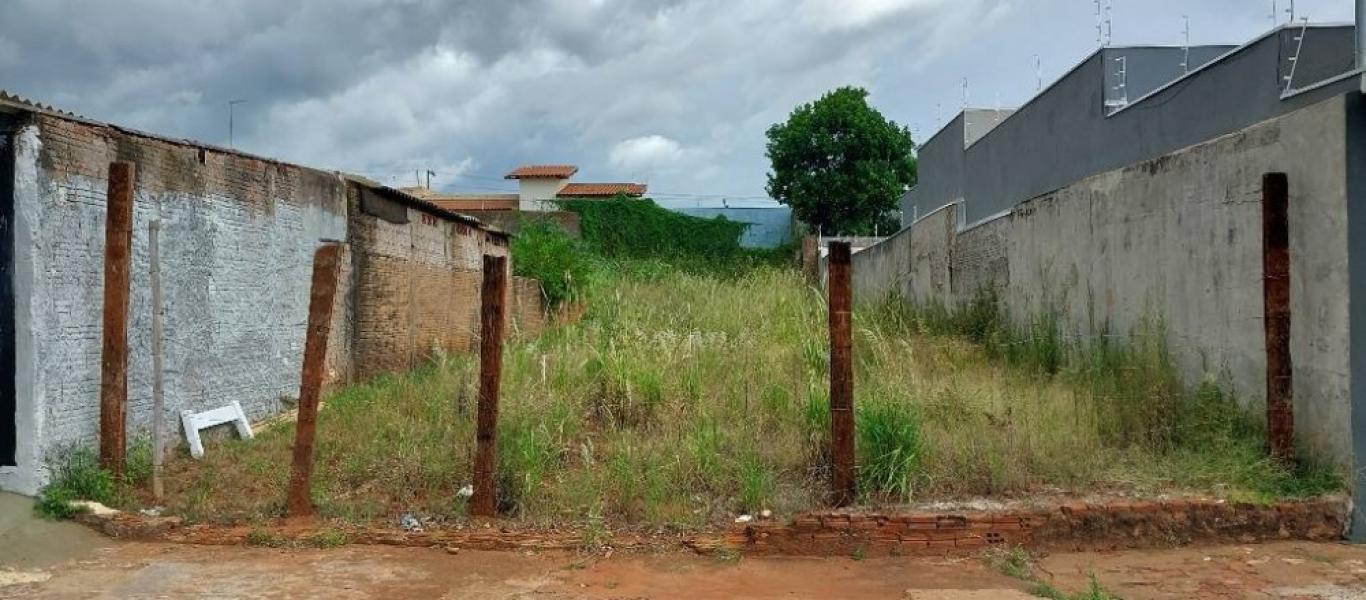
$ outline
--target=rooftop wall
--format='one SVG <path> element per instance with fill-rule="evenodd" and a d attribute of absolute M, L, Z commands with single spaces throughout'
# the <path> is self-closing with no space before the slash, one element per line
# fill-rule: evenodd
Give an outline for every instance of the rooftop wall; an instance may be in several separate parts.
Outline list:
<path fill-rule="evenodd" d="M 1356 81 L 1342 81 L 1282 100 L 1290 57 L 1297 52 L 1300 27 L 1275 30 L 1141 99 L 1130 93 L 1130 104 L 1108 115 L 1104 105 L 1112 49 L 1095 53 L 967 149 L 962 148 L 962 114 L 920 148 L 920 182 L 903 202 L 903 222 L 958 200 L 966 201 L 963 221 L 970 224 L 1004 211 L 1027 199 L 1063 187 L 1082 178 L 1172 152 L 1237 130 L 1355 88 Z M 1308 29 L 1293 80 L 1297 89 L 1353 69 L 1352 26 L 1315 26 Z M 1131 68 L 1130 79 L 1135 90 L 1142 88 L 1139 72 Z"/>

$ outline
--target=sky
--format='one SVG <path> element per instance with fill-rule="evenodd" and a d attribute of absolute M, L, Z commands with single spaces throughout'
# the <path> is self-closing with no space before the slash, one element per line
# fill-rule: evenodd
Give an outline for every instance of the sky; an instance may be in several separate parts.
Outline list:
<path fill-rule="evenodd" d="M 93 118 L 156 133 L 228 145 L 229 100 L 242 100 L 234 107 L 233 145 L 241 150 L 315 167 L 355 172 L 397 187 L 416 184 L 415 171 L 433 171 L 432 188 L 472 193 L 516 190 L 502 175 L 521 163 L 569 163 L 581 166 L 577 181 L 640 181 L 662 204 L 763 203 L 768 162 L 764 155 L 765 131 L 797 106 L 841 85 L 863 86 L 882 114 L 910 128 L 917 141 L 927 139 L 961 108 L 966 77 L 969 105 L 1017 107 L 1037 92 L 1036 55 L 1045 87 L 1098 47 L 1094 0 L 119 0 L 5 0 L 0 18 L 0 88 Z M 1182 44 L 1184 15 L 1189 16 L 1191 44 L 1240 44 L 1273 27 L 1271 0 L 1111 0 L 1111 44 Z M 1352 20 L 1354 0 L 1298 0 L 1296 14 L 1316 22 Z M 1286 22 L 1288 0 L 1279 0 L 1277 22 Z"/>

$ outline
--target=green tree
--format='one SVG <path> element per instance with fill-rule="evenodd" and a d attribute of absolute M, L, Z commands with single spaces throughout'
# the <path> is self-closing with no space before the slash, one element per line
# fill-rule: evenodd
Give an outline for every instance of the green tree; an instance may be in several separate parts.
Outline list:
<path fill-rule="evenodd" d="M 813 229 L 820 228 L 823 232 L 856 235 L 872 234 L 875 228 L 885 232 L 896 228 L 895 214 L 899 198 L 916 180 L 916 161 L 913 141 L 908 129 L 889 120 L 867 103 L 868 92 L 862 88 L 842 87 L 826 94 L 816 101 L 796 107 L 786 122 L 773 125 L 767 132 L 767 156 L 772 164 L 766 189 L 770 196 L 792 207 L 796 218 Z"/>

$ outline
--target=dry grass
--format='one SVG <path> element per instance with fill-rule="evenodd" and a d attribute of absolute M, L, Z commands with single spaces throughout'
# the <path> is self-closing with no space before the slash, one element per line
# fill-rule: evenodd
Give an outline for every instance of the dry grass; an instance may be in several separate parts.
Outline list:
<path fill-rule="evenodd" d="M 506 353 L 500 429 L 503 510 L 529 523 L 564 522 L 701 526 L 765 508 L 783 514 L 823 504 L 828 413 L 826 316 L 822 296 L 790 269 L 760 268 L 736 279 L 720 279 L 665 271 L 621 276 L 587 294 L 590 310 L 585 320 L 511 346 Z M 1098 385 L 1097 372 L 1079 367 L 1048 375 L 991 357 L 981 346 L 952 336 L 930 335 L 923 314 L 892 305 L 862 310 L 856 318 L 856 383 L 861 445 L 866 502 L 1049 491 L 1188 490 L 1237 497 L 1264 497 L 1300 490 L 1285 483 L 1301 481 L 1261 459 L 1259 441 L 1239 428 L 1194 449 L 1134 428 L 1159 426 L 1105 406 L 1138 403 L 1180 408 L 1188 396 L 1162 382 L 1114 395 L 1123 382 Z M 315 498 L 324 516 L 363 522 L 408 513 L 459 519 L 466 505 L 454 492 L 470 482 L 478 358 L 447 356 L 412 374 L 381 379 L 331 396 L 320 417 Z M 293 428 L 286 426 L 265 432 L 254 441 L 219 443 L 201 463 L 182 458 L 171 462 L 168 480 L 170 510 L 195 520 L 248 521 L 276 516 L 282 508 Z"/>

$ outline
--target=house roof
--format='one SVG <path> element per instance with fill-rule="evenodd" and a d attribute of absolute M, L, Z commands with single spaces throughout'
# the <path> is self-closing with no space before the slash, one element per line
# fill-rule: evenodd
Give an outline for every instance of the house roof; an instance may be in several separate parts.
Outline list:
<path fill-rule="evenodd" d="M 608 197 L 620 194 L 639 197 L 644 195 L 647 189 L 646 184 L 630 183 L 568 183 L 558 192 L 557 197 Z"/>
<path fill-rule="evenodd" d="M 518 198 L 485 197 L 453 198 L 447 197 L 443 198 L 433 198 L 428 201 L 448 211 L 514 211 L 518 209 L 519 203 Z"/>
<path fill-rule="evenodd" d="M 579 167 L 572 165 L 523 165 L 514 170 L 506 175 L 504 179 L 543 178 L 568 179 L 577 173 Z"/>
<path fill-rule="evenodd" d="M 399 190 L 404 193 L 424 200 L 438 207 L 449 211 L 488 210 L 514 210 L 518 208 L 519 195 L 514 193 L 447 194 L 421 187 L 406 187 Z"/>

